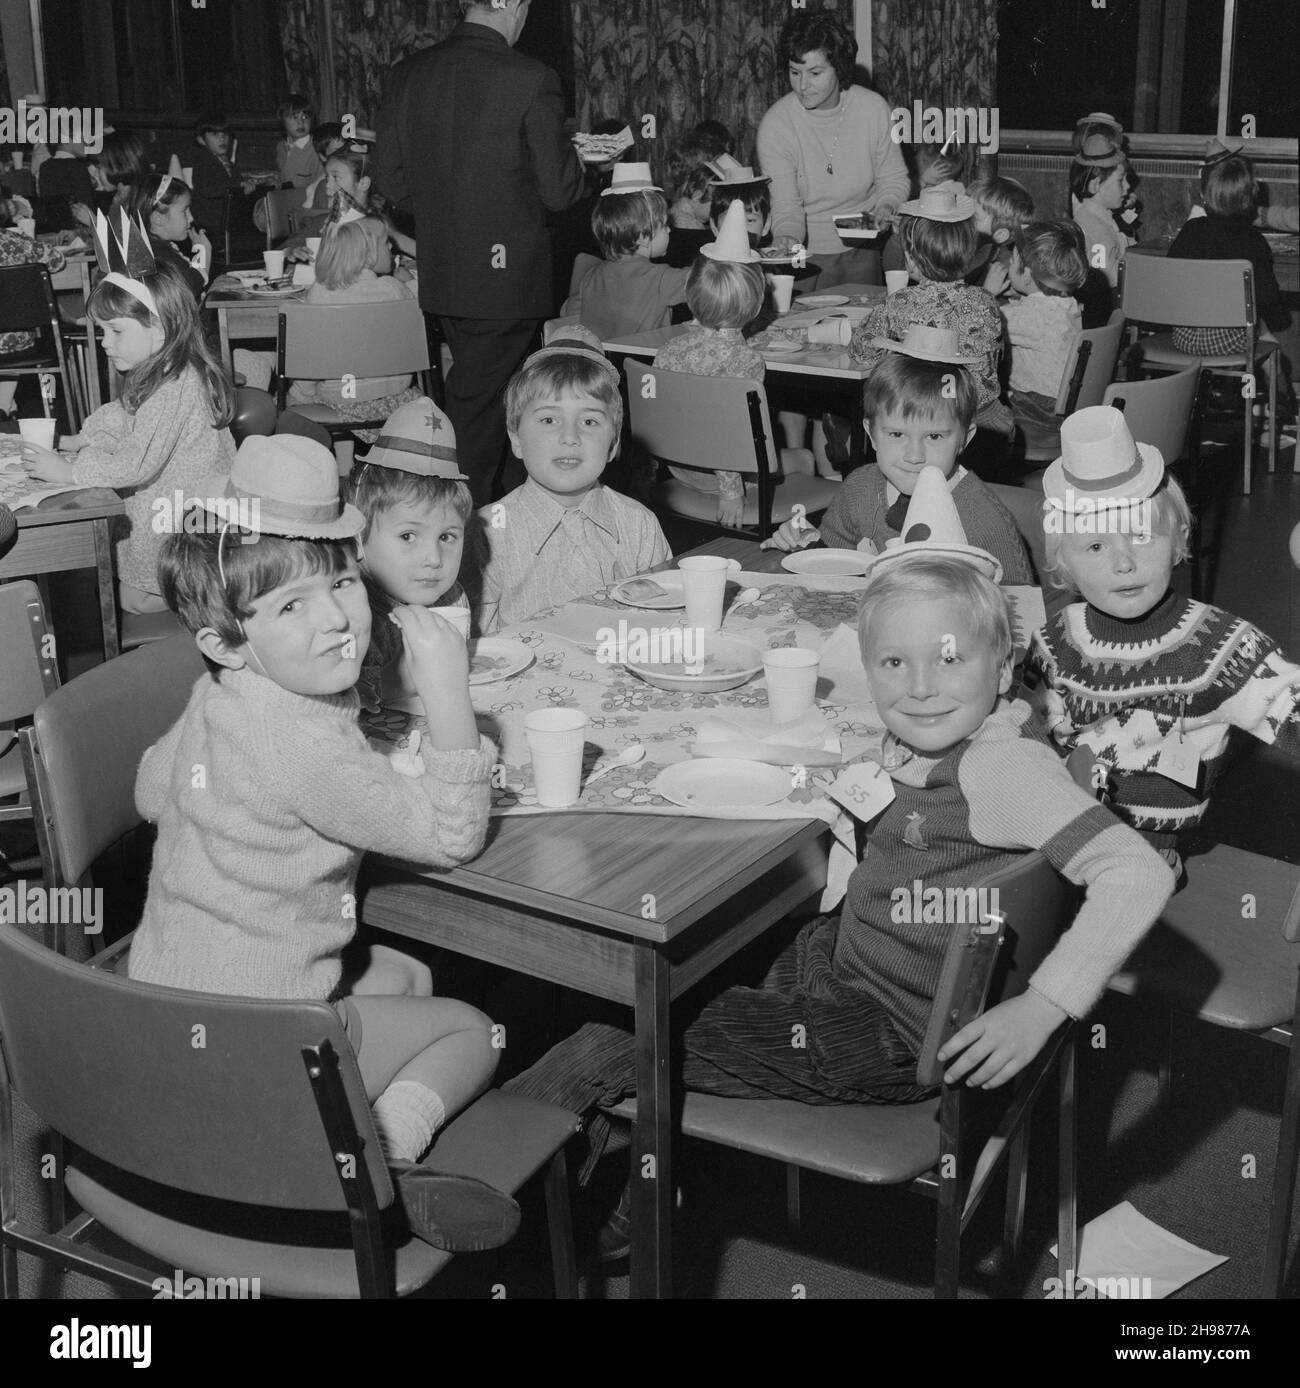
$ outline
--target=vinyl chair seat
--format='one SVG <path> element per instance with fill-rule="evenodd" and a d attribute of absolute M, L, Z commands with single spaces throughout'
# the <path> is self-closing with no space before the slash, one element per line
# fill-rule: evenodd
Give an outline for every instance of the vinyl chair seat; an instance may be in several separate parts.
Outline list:
<path fill-rule="evenodd" d="M 1280 923 L 1300 909 L 1300 868 L 1222 844 L 1186 861 L 1188 884 L 1169 901 L 1156 924 L 1109 986 L 1113 991 L 1141 998 L 1158 998 L 1167 1006 L 1194 1015 L 1208 1023 L 1237 1031 L 1262 1032 L 1289 1023 L 1295 1009 L 1300 943 L 1287 943 Z M 1242 896 L 1247 892 L 1255 897 L 1256 919 L 1242 919 Z"/>
<path fill-rule="evenodd" d="M 772 523 L 778 525 L 791 518 L 795 505 L 802 505 L 806 514 L 811 515 L 824 511 L 839 492 L 840 484 L 813 476 L 795 475 L 778 481 L 774 488 Z M 715 523 L 717 515 L 717 493 L 699 490 L 673 478 L 654 487 L 653 496 L 656 504 L 674 514 L 709 523 Z M 751 490 L 744 507 L 743 524 L 747 527 L 756 527 L 761 523 L 756 492 Z"/>
<path fill-rule="evenodd" d="M 688 1091 L 682 1115 L 682 1134 L 862 1184 L 903 1185 L 934 1169 L 940 1158 L 939 1101 L 935 1098 L 910 1105 L 846 1106 L 805 1104 L 795 1100 L 728 1098 Z M 628 1098 L 611 1110 L 618 1117 L 634 1121 L 637 1100 Z"/>
<path fill-rule="evenodd" d="M 151 613 L 123 613 L 121 624 L 121 648 L 126 651 L 176 635 L 183 630 L 178 618 L 170 611 Z"/>
<path fill-rule="evenodd" d="M 195 1210 L 210 1203 L 224 1214 L 234 1208 L 219 1202 L 199 1202 L 170 1190 L 160 1202 L 159 1187 L 79 1156 L 67 1169 L 67 1188 L 80 1205 L 112 1232 L 186 1273 L 208 1277 L 259 1277 L 262 1295 L 307 1298 L 355 1298 L 358 1294 L 356 1264 L 344 1216 L 336 1216 L 315 1236 L 319 1241 L 285 1244 L 232 1234 L 194 1219 Z M 579 1129 L 579 1116 L 547 1103 L 492 1089 L 454 1119 L 440 1135 L 424 1164 L 440 1171 L 474 1176 L 512 1195 L 541 1170 Z M 397 1295 L 419 1289 L 452 1260 L 452 1256 L 409 1236 L 394 1245 Z M 286 1222 L 283 1212 L 245 1207 L 251 1219 L 260 1217 L 261 1228 L 273 1230 Z"/>
<path fill-rule="evenodd" d="M 1144 365 L 1157 365 L 1182 369 L 1199 365 L 1208 369 L 1246 369 L 1245 353 L 1221 355 L 1199 355 L 1187 353 L 1173 347 L 1173 333 L 1162 333 L 1138 339 L 1133 356 Z M 1280 347 L 1275 338 L 1262 337 L 1256 342 L 1255 361 L 1265 360 Z"/>

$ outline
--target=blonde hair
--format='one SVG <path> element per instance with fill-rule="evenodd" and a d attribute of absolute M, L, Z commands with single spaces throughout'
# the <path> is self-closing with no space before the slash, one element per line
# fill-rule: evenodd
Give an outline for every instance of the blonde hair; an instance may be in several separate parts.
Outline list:
<path fill-rule="evenodd" d="M 382 222 L 375 218 L 369 218 L 333 225 L 324 235 L 316 259 L 316 279 L 323 287 L 333 290 L 343 289 L 355 283 L 365 269 L 373 269 L 378 262 L 382 241 L 387 234 Z"/>
<path fill-rule="evenodd" d="M 1173 541 L 1172 563 L 1176 566 L 1190 558 L 1189 538 L 1193 520 L 1185 494 L 1176 479 L 1166 471 L 1164 479 L 1155 494 L 1149 498 L 1151 509 L 1151 535 L 1168 535 Z M 1078 587 L 1063 554 L 1063 531 L 1056 527 L 1049 529 L 1045 526 L 1045 544 L 1043 576 L 1051 578 L 1056 586 L 1078 592 Z M 1044 519 L 1049 513 L 1044 506 Z"/>
<path fill-rule="evenodd" d="M 870 623 L 875 613 L 884 606 L 940 598 L 953 601 L 970 621 L 976 636 L 990 647 L 999 662 L 1004 662 L 1012 652 L 1012 635 L 1007 600 L 997 585 L 974 565 L 953 557 L 921 554 L 895 559 L 878 568 L 866 590 L 859 610 L 858 627 L 859 646 L 865 666 Z"/>
<path fill-rule="evenodd" d="M 712 328 L 742 328 L 755 318 L 762 309 L 766 288 L 762 272 L 757 265 L 715 261 L 701 254 L 692 267 L 686 289 L 686 303 L 701 326 Z"/>

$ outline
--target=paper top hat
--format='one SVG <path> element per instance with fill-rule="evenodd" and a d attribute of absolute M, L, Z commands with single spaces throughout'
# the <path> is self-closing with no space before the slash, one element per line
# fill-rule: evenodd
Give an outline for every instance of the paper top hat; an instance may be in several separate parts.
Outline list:
<path fill-rule="evenodd" d="M 1109 137 L 1101 132 L 1087 135 L 1075 156 L 1076 162 L 1095 168 L 1113 167 L 1126 161 L 1122 149 Z"/>
<path fill-rule="evenodd" d="M 113 227 L 101 211 L 96 213 L 94 239 L 97 261 L 105 279 L 123 289 L 145 305 L 153 315 L 157 316 L 157 306 L 151 291 L 142 283 L 140 277 L 154 272 L 157 267 L 147 232 L 139 218 L 131 219 L 122 208 L 118 228 Z"/>
<path fill-rule="evenodd" d="M 882 337 L 873 338 L 870 345 L 881 350 L 896 352 L 926 361 L 959 365 L 976 365 L 985 359 L 981 356 L 964 356 L 959 352 L 956 329 L 912 322 L 907 327 L 902 342 Z"/>
<path fill-rule="evenodd" d="M 229 476 L 211 476 L 192 485 L 190 492 L 206 510 L 227 520 L 230 513 L 214 504 L 215 500 L 255 502 L 256 533 L 294 538 L 345 539 L 360 535 L 366 524 L 360 510 L 340 499 L 338 467 L 332 451 L 304 436 L 285 434 L 268 436 L 250 436 L 239 446 Z"/>
<path fill-rule="evenodd" d="M 1202 168 L 1209 168 L 1243 152 L 1244 145 L 1240 143 L 1230 146 L 1224 143 L 1216 137 L 1210 140 L 1207 144 L 1205 157 L 1202 163 Z"/>
<path fill-rule="evenodd" d="M 633 163 L 629 162 L 615 165 L 612 171 L 612 180 L 610 186 L 602 191 L 601 197 L 651 191 L 663 191 L 658 185 L 653 184 L 649 162 Z"/>
<path fill-rule="evenodd" d="M 973 199 L 955 190 L 952 180 L 944 183 L 922 189 L 918 198 L 905 203 L 898 209 L 900 214 L 921 217 L 930 220 L 953 223 L 969 219 L 975 215 L 975 204 Z"/>
<path fill-rule="evenodd" d="M 1148 498 L 1158 489 L 1165 475 L 1165 462 L 1158 448 L 1134 441 L 1123 413 L 1112 406 L 1087 407 L 1069 416 L 1061 425 L 1061 455 L 1043 475 L 1043 491 L 1049 502 L 1067 511 L 1105 509 L 1107 503 L 1121 503 Z"/>
<path fill-rule="evenodd" d="M 593 332 L 577 324 L 561 326 L 544 347 L 530 355 L 523 364 L 525 368 L 533 363 L 553 356 L 577 355 L 593 361 L 602 367 L 616 384 L 620 380 L 618 370 L 604 353 L 601 341 Z"/>
<path fill-rule="evenodd" d="M 428 397 L 420 397 L 401 406 L 389 416 L 378 439 L 365 458 L 366 464 L 399 470 L 421 476 L 467 481 L 467 477 L 459 468 L 454 430 L 448 417 Z"/>
<path fill-rule="evenodd" d="M 756 174 L 752 167 L 743 165 L 730 155 L 723 153 L 713 160 L 705 161 L 704 165 L 716 176 L 710 181 L 712 186 L 727 185 L 732 184 L 736 185 L 771 181 L 770 176 L 763 176 Z"/>
<path fill-rule="evenodd" d="M 969 544 L 944 473 L 938 466 L 925 466 L 919 472 L 906 515 L 901 536 L 888 539 L 884 551 L 863 560 L 873 575 L 883 567 L 898 560 L 920 555 L 956 558 L 977 568 L 994 582 L 1000 582 L 1003 571 L 1000 561 L 989 552 Z"/>
<path fill-rule="evenodd" d="M 760 262 L 762 258 L 750 245 L 746 222 L 746 213 L 743 201 L 739 199 L 732 199 L 719 226 L 714 242 L 701 247 L 701 254 L 710 259 L 723 262 L 743 264 Z"/>

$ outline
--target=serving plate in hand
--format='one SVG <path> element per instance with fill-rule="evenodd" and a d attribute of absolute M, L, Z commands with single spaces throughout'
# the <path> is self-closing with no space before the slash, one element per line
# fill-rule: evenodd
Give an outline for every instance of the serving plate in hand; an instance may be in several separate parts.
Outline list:
<path fill-rule="evenodd" d="M 762 669 L 762 655 L 757 649 L 746 643 L 712 633 L 704 633 L 701 639 L 703 657 L 698 666 L 681 661 L 627 661 L 627 668 L 651 686 L 673 692 L 696 693 L 715 693 L 738 687 L 758 675 Z M 700 673 L 689 673 L 697 668 Z"/>
<path fill-rule="evenodd" d="M 671 802 L 689 808 L 754 808 L 774 804 L 786 798 L 793 786 L 790 772 L 774 766 L 741 760 L 714 759 L 706 762 L 693 761 L 672 764 L 660 772 L 653 783 L 653 789 Z"/>
<path fill-rule="evenodd" d="M 866 243 L 878 239 L 882 233 L 883 228 L 875 227 L 869 228 L 847 224 L 860 221 L 859 217 L 847 218 L 842 221 L 838 218 L 834 219 L 835 228 L 838 236 L 843 242 L 851 244 L 858 243 Z"/>
<path fill-rule="evenodd" d="M 866 561 L 871 557 L 858 551 L 842 548 L 827 548 L 787 554 L 781 561 L 783 568 L 794 573 L 829 576 L 861 576 L 869 572 L 870 566 Z"/>

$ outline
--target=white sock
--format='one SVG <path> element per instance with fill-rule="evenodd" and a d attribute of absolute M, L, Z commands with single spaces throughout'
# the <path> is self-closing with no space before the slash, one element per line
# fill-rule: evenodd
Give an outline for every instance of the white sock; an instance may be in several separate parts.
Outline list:
<path fill-rule="evenodd" d="M 375 1101 L 372 1110 L 384 1154 L 387 1160 L 418 1161 L 431 1144 L 434 1135 L 446 1120 L 445 1104 L 437 1093 L 414 1081 L 398 1081 L 389 1085 Z"/>

